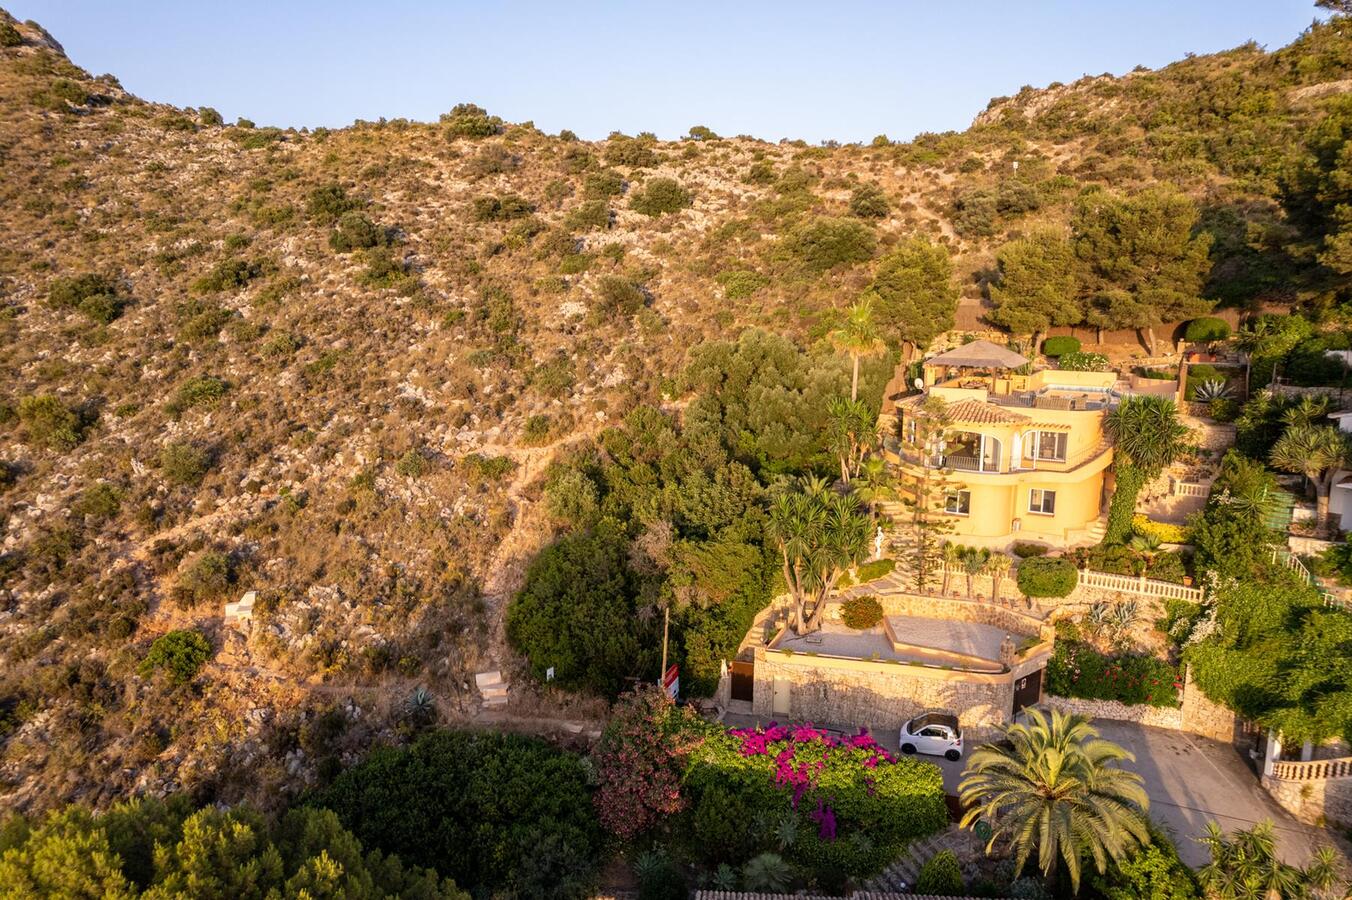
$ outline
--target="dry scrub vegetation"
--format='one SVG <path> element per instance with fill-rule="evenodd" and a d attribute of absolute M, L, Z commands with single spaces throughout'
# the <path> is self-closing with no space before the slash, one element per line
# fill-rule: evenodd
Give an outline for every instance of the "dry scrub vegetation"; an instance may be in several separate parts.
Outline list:
<path fill-rule="evenodd" d="M 1303 69 L 1251 47 L 1124 79 L 1107 78 L 999 103 L 970 132 L 834 148 L 719 137 L 701 128 L 679 143 L 618 135 L 600 143 L 549 135 L 462 104 L 436 123 L 384 121 L 310 132 L 224 123 L 214 111 L 149 103 L 75 67 L 41 28 L 2 17 L 20 38 L 0 48 L 0 728 L 0 807 L 29 808 L 176 787 L 265 801 L 374 739 L 395 739 L 409 690 L 428 684 L 447 718 L 471 712 L 473 671 L 512 664 L 501 638 L 502 601 L 549 532 L 530 512 L 552 449 L 617 421 L 638 403 L 674 404 L 690 347 L 755 325 L 814 345 L 869 283 L 880 257 L 916 234 L 949 247 L 967 307 L 980 307 L 998 243 L 1037 224 L 1064 223 L 1077 190 L 1094 183 L 1125 191 L 1167 180 L 1235 220 L 1237 232 L 1279 229 L 1270 172 L 1253 158 L 1284 142 L 1311 112 L 1282 85 L 1319 84 L 1346 70 L 1347 41 L 1319 32 Z M 1220 143 L 1216 112 L 1157 123 L 1197 82 L 1257 84 L 1263 101 Z M 153 640 L 177 628 L 207 634 L 215 655 L 188 684 L 138 668 Z M 222 605 L 249 589 L 260 595 L 248 640 L 223 626 Z M 1234 258 L 1258 272 L 1242 303 L 1263 298 L 1262 242 L 1239 241 Z"/>

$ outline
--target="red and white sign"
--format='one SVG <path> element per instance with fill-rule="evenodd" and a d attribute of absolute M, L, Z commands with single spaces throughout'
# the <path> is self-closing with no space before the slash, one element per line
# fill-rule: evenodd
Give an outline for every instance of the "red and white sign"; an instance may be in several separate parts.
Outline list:
<path fill-rule="evenodd" d="M 671 665 L 663 676 L 662 685 L 664 690 L 673 700 L 677 699 L 679 691 L 679 671 L 677 665 Z"/>

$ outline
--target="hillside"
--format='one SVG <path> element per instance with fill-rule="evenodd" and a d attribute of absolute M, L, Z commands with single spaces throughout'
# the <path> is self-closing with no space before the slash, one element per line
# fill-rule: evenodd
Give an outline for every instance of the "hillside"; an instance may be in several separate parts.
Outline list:
<path fill-rule="evenodd" d="M 679 409 L 691 394 L 683 375 L 692 347 L 755 327 L 787 336 L 815 353 L 890 252 L 918 234 L 949 250 L 960 295 L 959 328 L 977 328 L 1001 244 L 1043 225 L 1066 227 L 1081 191 L 1098 185 L 1126 195 L 1168 184 L 1191 196 L 1212 239 L 1209 299 L 1240 308 L 1292 302 L 1325 311 L 1342 289 L 1282 210 L 1283 177 L 1307 130 L 1352 84 L 1352 37 L 1327 24 L 1274 53 L 1250 46 L 1120 78 L 1102 76 L 995 100 L 967 132 L 829 148 L 716 136 L 698 129 L 680 143 L 619 135 L 598 143 L 549 135 L 462 104 L 434 123 L 383 121 L 309 132 L 222 121 L 212 109 L 179 109 L 128 95 L 111 76 L 90 77 L 39 27 L 5 18 L 0 37 L 0 688 L 0 807 L 31 808 L 176 787 L 265 801 L 314 777 L 314 761 L 398 736 L 398 706 L 415 686 L 427 685 L 448 720 L 474 713 L 473 672 L 521 669 L 503 641 L 503 609 L 529 560 L 552 536 L 540 503 L 541 480 L 558 450 L 597 434 L 642 403 Z M 210 636 L 216 653 L 190 691 L 139 668 L 150 644 L 167 631 L 197 627 Z M 248 641 L 223 626 L 222 605 L 253 589 L 260 601 Z M 316 736 L 338 703 L 345 737 Z M 583 703 L 549 693 L 538 700 L 545 711 Z"/>

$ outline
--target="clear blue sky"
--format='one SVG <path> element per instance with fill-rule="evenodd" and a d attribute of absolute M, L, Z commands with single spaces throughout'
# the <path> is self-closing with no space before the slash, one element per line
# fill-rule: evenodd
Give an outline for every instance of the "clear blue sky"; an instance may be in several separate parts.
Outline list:
<path fill-rule="evenodd" d="M 617 130 L 677 138 L 692 124 L 705 124 L 720 133 L 849 141 L 965 128 L 990 97 L 1106 71 L 1120 74 L 1140 63 L 1155 68 L 1185 55 L 1230 48 L 1252 38 L 1272 50 L 1293 40 L 1317 15 L 1310 0 L 1015 0 L 948 2 L 686 0 L 682 2 L 434 2 L 430 0 L 118 0 L 0 0 L 18 19 L 37 19 L 62 43 L 73 61 L 96 74 L 111 72 L 137 96 L 184 106 L 213 105 L 229 120 L 241 115 L 269 125 L 339 126 L 382 116 L 432 120 L 459 101 L 474 101 L 511 121 L 531 120 L 548 132 L 569 128 L 589 139 Z"/>

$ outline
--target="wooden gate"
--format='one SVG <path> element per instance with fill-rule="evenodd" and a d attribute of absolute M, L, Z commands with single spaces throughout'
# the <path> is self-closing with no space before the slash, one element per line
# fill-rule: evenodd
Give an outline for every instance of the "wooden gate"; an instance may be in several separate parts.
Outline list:
<path fill-rule="evenodd" d="M 1012 714 L 1016 714 L 1025 707 L 1036 705 L 1041 699 L 1042 676 L 1045 670 L 1039 669 L 1034 672 L 1015 680 Z"/>
<path fill-rule="evenodd" d="M 730 665 L 731 682 L 730 689 L 730 698 L 734 700 L 752 702 L 754 697 L 754 661 L 733 661 Z"/>

